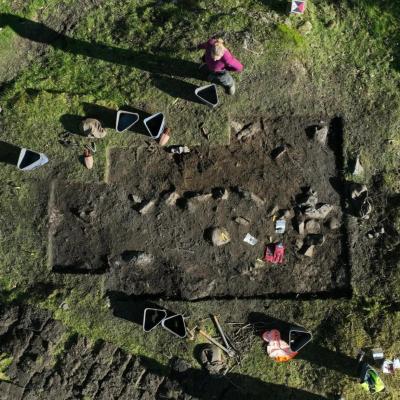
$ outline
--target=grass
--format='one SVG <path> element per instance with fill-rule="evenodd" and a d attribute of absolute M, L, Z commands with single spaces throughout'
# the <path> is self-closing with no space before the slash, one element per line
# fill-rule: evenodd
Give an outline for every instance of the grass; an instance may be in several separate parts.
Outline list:
<path fill-rule="evenodd" d="M 287 114 L 300 118 L 305 115 L 323 118 L 341 115 L 345 122 L 345 162 L 360 154 L 366 172 L 362 180 L 369 185 L 378 174 L 384 178 L 384 192 L 391 196 L 400 192 L 398 161 L 400 137 L 400 107 L 398 59 L 398 1 L 360 1 L 353 2 L 309 1 L 307 15 L 289 17 L 283 13 L 283 1 L 219 0 L 210 7 L 207 1 L 196 1 L 185 7 L 181 2 L 164 2 L 155 8 L 152 1 L 128 1 L 104 0 L 101 6 L 82 14 L 68 37 L 49 46 L 44 55 L 29 50 L 29 68 L 18 69 L 12 53 L 18 38 L 10 27 L 4 27 L 0 35 L 0 78 L 5 65 L 9 63 L 6 76 L 16 75 L 0 88 L 1 122 L 5 128 L 1 134 L 1 140 L 45 152 L 50 158 L 50 166 L 24 175 L 11 166 L 1 165 L 0 228 L 0 282 L 3 300 L 26 299 L 49 309 L 70 328 L 95 340 L 107 340 L 134 354 L 141 354 L 164 365 L 172 354 L 178 354 L 193 362 L 192 353 L 196 343 L 172 341 L 163 331 L 143 335 L 140 327 L 112 316 L 104 297 L 101 277 L 87 281 L 71 276 L 53 276 L 47 263 L 47 210 L 36 206 L 48 204 L 50 178 L 100 182 L 105 179 L 108 147 L 135 147 L 143 140 L 137 135 L 119 135 L 110 127 L 105 139 L 98 143 L 94 170 L 86 171 L 77 161 L 86 139 L 77 136 L 78 148 L 66 149 L 58 143 L 58 134 L 77 127 L 64 121 L 87 114 L 88 105 L 115 110 L 124 106 L 134 106 L 152 112 L 164 110 L 173 133 L 172 142 L 191 146 L 204 143 L 199 131 L 200 121 L 210 133 L 212 145 L 228 144 L 229 138 L 229 120 L 237 118 L 250 121 L 256 116 L 275 118 Z M 395 290 L 378 287 L 382 297 L 364 298 L 365 293 L 356 278 L 353 283 L 357 296 L 350 302 L 273 302 L 267 301 L 233 302 L 165 303 L 194 316 L 205 316 L 212 310 L 243 319 L 250 309 L 266 309 L 278 317 L 300 321 L 320 334 L 316 343 L 353 356 L 358 348 L 379 345 L 392 357 L 399 354 L 399 315 L 389 308 L 398 298 Z M 202 53 L 188 50 L 212 34 L 222 35 L 235 55 L 245 63 L 245 72 L 238 77 L 238 96 L 228 98 L 220 92 L 222 106 L 213 111 L 192 102 L 187 96 L 194 86 L 205 82 L 191 74 Z M 323 366 L 321 370 L 308 361 L 300 360 L 286 365 L 276 364 L 267 359 L 261 341 L 255 341 L 244 363 L 241 373 L 258 379 L 327 394 L 329 390 L 342 391 L 347 400 L 366 398 L 354 381 L 340 373 Z M 39 13 L 44 19 L 58 15 L 59 2 L 31 0 L 14 10 L 8 1 L 0 0 L 0 13 L 13 13 L 35 22 Z M 331 317 L 330 308 L 341 315 L 336 324 L 325 331 L 316 323 Z M 399 380 L 387 378 L 387 398 L 396 400 Z M 49 297 L 30 292 L 40 283 L 55 288 Z M 65 337 L 54 350 L 55 357 L 63 351 L 70 337 Z M 307 35 L 302 35 L 300 27 L 308 20 L 313 27 Z M 396 288 L 400 278 L 393 275 L 392 288 Z M 394 209 L 394 217 L 399 232 L 400 218 Z M 77 7 L 78 1 L 68 0 L 69 7 Z M 212 327 L 206 323 L 204 328 L 213 334 Z M 68 303 L 68 309 L 60 308 L 61 303 Z M 248 48 L 243 48 L 246 37 Z"/>
<path fill-rule="evenodd" d="M 8 377 L 6 373 L 8 368 L 11 364 L 13 360 L 13 357 L 3 353 L 1 354 L 0 355 L 0 381 L 10 381 L 10 378 Z"/>

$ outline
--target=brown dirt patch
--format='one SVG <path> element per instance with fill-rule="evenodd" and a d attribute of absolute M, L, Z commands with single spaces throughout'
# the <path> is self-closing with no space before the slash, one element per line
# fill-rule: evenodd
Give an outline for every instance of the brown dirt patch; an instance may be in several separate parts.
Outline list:
<path fill-rule="evenodd" d="M 295 205 L 295 198 L 304 186 L 310 186 L 318 192 L 319 201 L 335 205 L 331 215 L 341 219 L 340 197 L 332 187 L 329 180 L 337 176 L 335 154 L 307 137 L 306 130 L 315 120 L 284 119 L 271 121 L 261 120 L 261 130 L 250 140 L 242 144 L 236 140 L 228 147 L 195 148 L 189 155 L 171 155 L 159 147 L 145 146 L 127 150 L 111 149 L 110 156 L 109 184 L 87 185 L 61 182 L 55 186 L 50 216 L 57 222 L 51 225 L 52 263 L 54 271 L 78 273 L 107 272 L 106 289 L 136 296 L 154 296 L 181 299 L 194 299 L 214 297 L 241 297 L 309 294 L 334 294 L 347 290 L 349 281 L 342 230 L 331 231 L 321 223 L 321 232 L 325 237 L 325 243 L 317 247 L 313 258 L 302 256 L 294 247 L 299 236 L 289 220 L 283 240 L 287 247 L 285 265 L 256 264 L 256 260 L 262 258 L 266 244 L 281 239 L 274 232 L 274 223 L 268 211 L 276 205 L 281 209 L 292 209 Z M 231 236 L 231 243 L 221 247 L 212 246 L 207 239 L 207 231 L 214 226 L 226 227 Z M 144 263 L 127 262 L 120 255 L 128 252 L 143 252 L 152 256 Z M 272 160 L 271 153 L 278 145 L 289 144 L 287 153 L 276 161 Z M 167 206 L 165 200 L 174 189 L 180 196 L 176 206 Z M 260 205 L 243 195 L 242 190 L 252 192 L 266 201 Z M 248 232 L 260 240 L 254 247 L 242 240 Z M 229 194 L 227 201 L 216 198 L 217 187 L 227 189 Z M 143 216 L 139 211 L 148 201 L 155 201 L 154 208 Z M 195 195 L 209 193 L 215 195 L 204 202 L 194 201 Z M 234 220 L 238 215 L 250 221 L 249 226 L 238 225 Z M 137 204 L 131 199 L 136 195 L 143 201 Z"/>

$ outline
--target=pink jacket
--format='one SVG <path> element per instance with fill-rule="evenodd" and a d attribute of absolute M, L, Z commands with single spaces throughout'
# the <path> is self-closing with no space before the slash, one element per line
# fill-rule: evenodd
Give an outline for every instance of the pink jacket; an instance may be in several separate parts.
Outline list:
<path fill-rule="evenodd" d="M 219 72 L 225 70 L 237 72 L 241 72 L 243 69 L 243 65 L 231 54 L 229 50 L 225 51 L 223 56 L 220 60 L 214 61 L 211 56 L 211 49 L 216 40 L 214 39 L 209 39 L 208 41 L 197 46 L 200 49 L 206 49 L 203 59 L 207 66 L 210 72 Z"/>

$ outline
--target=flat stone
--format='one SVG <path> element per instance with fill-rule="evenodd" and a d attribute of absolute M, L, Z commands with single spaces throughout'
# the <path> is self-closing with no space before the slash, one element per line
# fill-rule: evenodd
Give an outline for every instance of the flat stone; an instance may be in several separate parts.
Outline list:
<path fill-rule="evenodd" d="M 301 250 L 304 244 L 304 240 L 300 238 L 297 238 L 295 244 L 296 250 L 299 250 L 297 251 Z"/>
<path fill-rule="evenodd" d="M 266 201 L 260 198 L 260 197 L 253 193 L 250 193 L 250 196 L 251 200 L 255 202 L 258 207 L 260 207 L 264 206 L 265 202 Z"/>
<path fill-rule="evenodd" d="M 294 216 L 294 210 L 292 209 L 285 209 L 287 210 L 282 210 L 282 218 L 286 219 L 284 220 L 289 220 L 293 218 Z"/>
<path fill-rule="evenodd" d="M 226 189 L 225 188 L 222 196 L 220 199 L 222 200 L 226 200 L 225 201 L 229 199 L 229 191 Z"/>
<path fill-rule="evenodd" d="M 230 126 L 234 132 L 236 134 L 240 132 L 243 129 L 244 125 L 243 123 L 237 121 L 231 120 L 230 122 Z"/>
<path fill-rule="evenodd" d="M 238 216 L 240 217 L 236 217 L 234 220 L 237 224 L 245 226 L 247 226 L 251 223 L 246 219 L 245 218 Z"/>
<path fill-rule="evenodd" d="M 192 200 L 197 201 L 201 203 L 204 203 L 212 199 L 212 195 L 213 194 L 210 193 L 206 194 L 198 195 L 192 198 Z"/>
<path fill-rule="evenodd" d="M 143 200 L 141 196 L 134 194 L 130 194 L 129 197 L 130 200 L 137 204 L 141 203 Z"/>
<path fill-rule="evenodd" d="M 256 122 L 251 124 L 250 125 L 243 129 L 237 134 L 237 138 L 239 141 L 248 139 L 252 137 L 261 131 L 261 124 L 260 122 Z"/>
<path fill-rule="evenodd" d="M 361 164 L 359 158 L 359 156 L 357 156 L 357 157 L 354 164 L 353 168 L 351 172 L 354 175 L 359 176 L 364 174 L 364 169 Z"/>
<path fill-rule="evenodd" d="M 328 215 L 333 209 L 333 206 L 328 204 L 323 204 L 315 208 L 311 207 L 307 208 L 305 212 L 305 216 L 311 219 L 321 219 L 321 220 L 325 219 Z"/>
<path fill-rule="evenodd" d="M 279 206 L 276 205 L 272 207 L 268 210 L 268 216 L 271 217 L 277 214 L 279 210 Z"/>
<path fill-rule="evenodd" d="M 221 246 L 225 245 L 230 242 L 231 238 L 229 233 L 225 228 L 217 227 L 212 230 L 212 232 L 211 239 L 214 246 Z"/>
<path fill-rule="evenodd" d="M 318 221 L 314 220 L 308 220 L 305 224 L 305 229 L 307 232 L 308 233 L 313 234 L 317 234 L 320 232 L 321 228 L 321 227 Z"/>
<path fill-rule="evenodd" d="M 177 201 L 180 197 L 179 193 L 175 191 L 175 192 L 170 193 L 167 197 L 165 201 L 165 204 L 170 207 L 173 206 L 175 206 Z"/>
<path fill-rule="evenodd" d="M 155 199 L 154 199 L 150 201 L 139 210 L 139 213 L 143 215 L 149 214 L 149 213 L 153 211 L 155 207 L 156 201 Z"/>
<path fill-rule="evenodd" d="M 340 226 L 340 222 L 337 217 L 333 217 L 331 218 L 330 218 L 327 224 L 328 228 L 332 230 L 338 229 Z"/>
<path fill-rule="evenodd" d="M 315 246 L 314 245 L 311 245 L 307 246 L 304 250 L 304 256 L 309 257 L 313 257 L 314 253 Z"/>

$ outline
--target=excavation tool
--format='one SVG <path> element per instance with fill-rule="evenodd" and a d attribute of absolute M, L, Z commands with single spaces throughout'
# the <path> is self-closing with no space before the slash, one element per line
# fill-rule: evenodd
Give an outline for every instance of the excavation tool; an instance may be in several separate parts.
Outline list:
<path fill-rule="evenodd" d="M 236 351 L 231 344 L 223 330 L 216 316 L 215 315 L 211 315 L 211 319 L 212 319 L 226 347 L 229 352 L 228 354 L 230 357 L 234 357 L 236 355 Z"/>
<path fill-rule="evenodd" d="M 229 349 L 225 347 L 211 337 L 205 332 L 200 329 L 197 331 L 203 336 L 210 342 L 218 347 L 226 353 L 229 357 L 232 357 L 236 354 Z"/>

